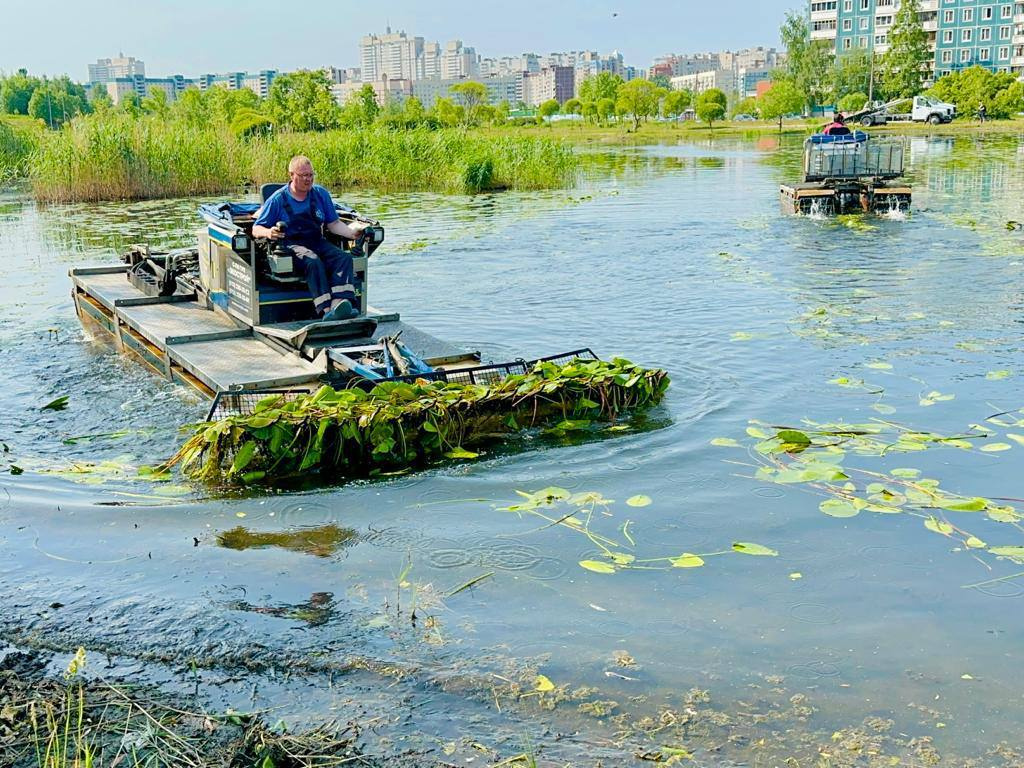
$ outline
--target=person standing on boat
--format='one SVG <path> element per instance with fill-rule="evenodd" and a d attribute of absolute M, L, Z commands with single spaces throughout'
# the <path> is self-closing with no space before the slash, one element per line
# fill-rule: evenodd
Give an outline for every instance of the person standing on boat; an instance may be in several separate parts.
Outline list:
<path fill-rule="evenodd" d="M 355 316 L 354 270 L 351 254 L 324 238 L 324 228 L 342 238 L 353 240 L 357 238 L 360 230 L 349 226 L 340 220 L 329 192 L 323 187 L 313 183 L 314 173 L 310 159 L 299 154 L 290 160 L 288 167 L 290 181 L 271 195 L 257 213 L 252 230 L 253 237 L 282 241 L 282 245 L 292 252 L 309 287 L 317 313 L 327 320 L 342 320 Z M 278 221 L 286 224 L 283 230 L 277 226 Z"/>

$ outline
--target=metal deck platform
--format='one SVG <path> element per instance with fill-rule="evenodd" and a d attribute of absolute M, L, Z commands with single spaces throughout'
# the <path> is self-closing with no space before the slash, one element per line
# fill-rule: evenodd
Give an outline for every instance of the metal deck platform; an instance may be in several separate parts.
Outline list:
<path fill-rule="evenodd" d="M 420 357 L 432 365 L 461 361 L 469 365 L 476 357 L 402 322 L 396 313 L 369 312 L 378 322 L 373 334 L 343 337 L 331 336 L 333 323 L 285 323 L 251 329 L 222 312 L 202 306 L 192 294 L 177 294 L 168 298 L 147 297 L 126 279 L 127 266 L 71 269 L 76 309 L 81 319 L 93 322 L 111 334 L 119 350 L 131 352 L 160 375 L 189 384 L 208 395 L 231 390 L 318 386 L 329 368 L 325 348 L 373 344 L 383 336 L 402 332 L 402 341 Z"/>

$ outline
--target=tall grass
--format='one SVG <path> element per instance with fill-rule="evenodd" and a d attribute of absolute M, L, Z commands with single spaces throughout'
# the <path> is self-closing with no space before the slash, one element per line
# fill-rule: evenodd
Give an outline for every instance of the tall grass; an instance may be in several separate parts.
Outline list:
<path fill-rule="evenodd" d="M 237 141 L 229 132 L 187 126 L 181 123 L 166 123 L 154 118 L 137 119 L 129 115 L 104 115 L 77 118 L 60 130 L 46 134 L 33 157 L 31 176 L 34 192 L 38 198 L 53 201 L 86 201 L 172 197 L 215 193 L 238 185 L 244 177 L 244 169 L 237 166 Z"/>
<path fill-rule="evenodd" d="M 260 183 L 285 179 L 288 159 L 297 153 L 310 156 L 320 183 L 337 188 L 360 186 L 389 191 L 406 190 L 471 193 L 495 189 L 535 189 L 563 187 L 573 183 L 578 161 L 570 146 L 549 138 L 505 136 L 492 137 L 459 130 L 390 130 L 383 128 L 315 133 L 292 133 L 244 139 L 223 128 L 205 128 L 125 115 L 94 115 L 73 120 L 61 130 L 46 135 L 33 158 L 31 176 L 36 197 L 52 201 L 80 201 L 155 198 L 230 192 L 245 182 Z"/>
<path fill-rule="evenodd" d="M 29 168 L 29 158 L 37 147 L 44 130 L 41 123 L 27 118 L 0 116 L 0 184 L 4 184 L 26 175 Z"/>

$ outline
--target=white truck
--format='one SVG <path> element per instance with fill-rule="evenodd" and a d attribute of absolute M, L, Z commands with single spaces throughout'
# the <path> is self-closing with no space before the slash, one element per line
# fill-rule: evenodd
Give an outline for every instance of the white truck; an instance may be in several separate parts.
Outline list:
<path fill-rule="evenodd" d="M 928 96 L 920 95 L 912 98 L 897 99 L 886 103 L 876 103 L 844 116 L 846 122 L 857 122 L 863 126 L 881 125 L 890 122 L 926 122 L 935 125 L 952 121 L 956 111 L 955 105 L 939 101 Z"/>

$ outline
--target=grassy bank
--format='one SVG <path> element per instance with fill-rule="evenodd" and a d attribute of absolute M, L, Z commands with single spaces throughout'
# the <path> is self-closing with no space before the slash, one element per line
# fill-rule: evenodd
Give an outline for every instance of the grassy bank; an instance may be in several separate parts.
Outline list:
<path fill-rule="evenodd" d="M 425 190 L 452 193 L 472 193 L 494 189 L 537 189 L 567 186 L 573 181 L 577 163 L 570 147 L 554 138 L 540 135 L 487 135 L 454 129 L 393 131 L 378 129 L 295 134 L 247 138 L 237 136 L 225 127 L 199 127 L 147 117 L 137 118 L 125 115 L 79 117 L 59 131 L 46 132 L 36 148 L 29 150 L 32 187 L 37 198 L 49 201 L 87 201 L 173 197 L 230 192 L 242 184 L 282 180 L 290 156 L 302 153 L 312 158 L 320 183 L 342 189 L 360 185 L 382 190 Z"/>
<path fill-rule="evenodd" d="M 573 145 L 637 145 L 667 143 L 723 137 L 754 138 L 780 135 L 778 122 L 758 121 L 727 121 L 716 123 L 710 128 L 706 124 L 693 121 L 680 122 L 643 122 L 638 130 L 633 131 L 630 123 L 615 123 L 604 126 L 573 121 L 560 121 L 547 125 L 485 128 L 479 129 L 482 134 L 497 137 L 509 135 L 528 136 L 544 136 Z M 1024 135 L 1024 117 L 1012 120 L 987 121 L 984 125 L 975 120 L 959 120 L 952 123 L 935 126 L 925 123 L 899 123 L 872 127 L 869 132 L 890 135 L 925 135 L 948 136 L 992 134 L 1011 135 Z M 820 129 L 826 121 L 822 119 L 783 122 L 781 133 L 788 135 L 807 135 Z"/>

